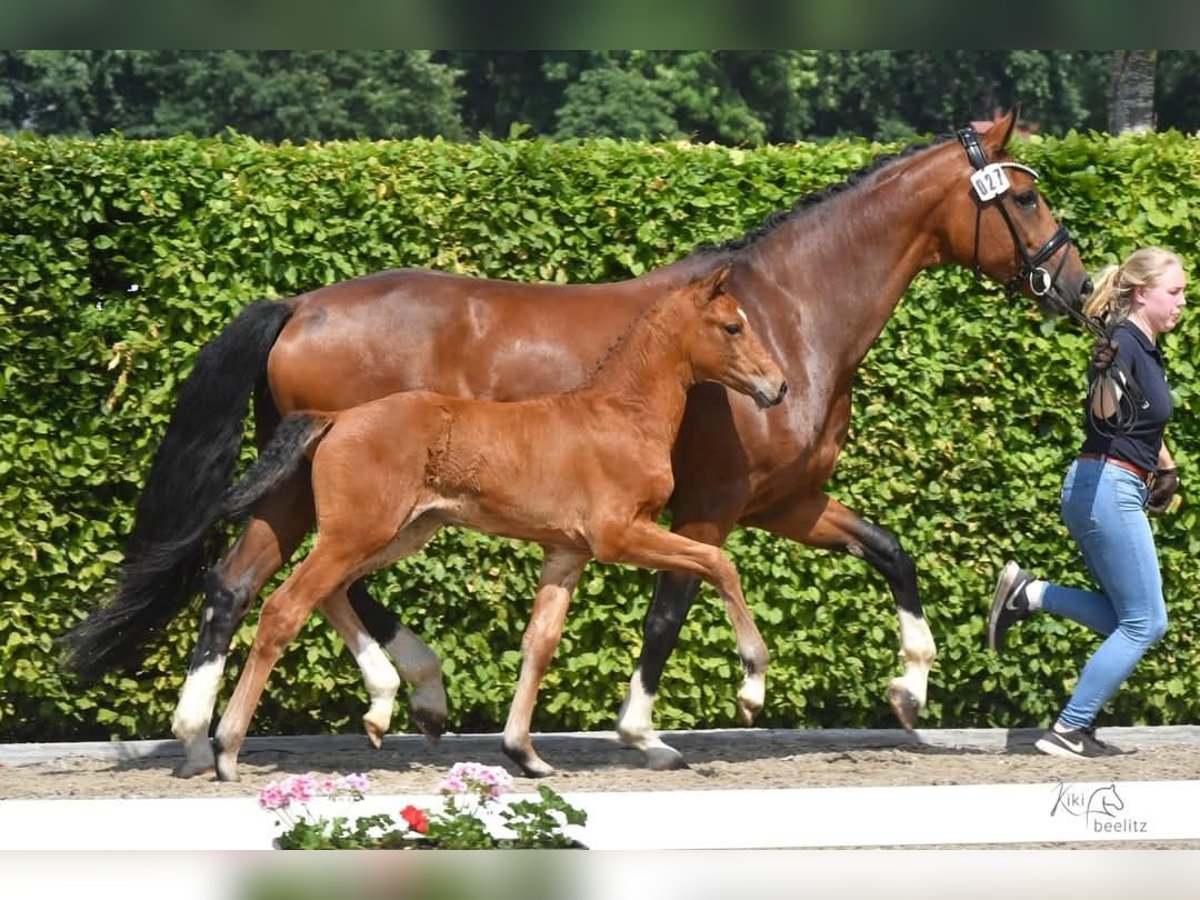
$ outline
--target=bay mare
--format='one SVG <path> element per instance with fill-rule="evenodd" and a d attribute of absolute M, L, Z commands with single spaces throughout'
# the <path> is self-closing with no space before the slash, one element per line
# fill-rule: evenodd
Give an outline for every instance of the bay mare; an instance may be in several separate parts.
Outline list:
<path fill-rule="evenodd" d="M 271 669 L 317 605 L 365 575 L 421 549 L 443 525 L 457 525 L 541 544 L 545 552 L 539 587 L 524 635 L 520 678 L 503 739 L 504 750 L 528 775 L 543 776 L 554 771 L 534 751 L 529 732 L 537 691 L 557 647 L 573 589 L 590 559 L 686 573 L 709 581 L 721 595 L 734 628 L 746 677 L 737 697 L 744 720 L 751 723 L 762 705 L 768 652 L 746 604 L 734 566 L 719 548 L 670 532 L 656 523 L 673 489 L 671 455 L 691 386 L 710 379 L 752 397 L 761 408 L 780 404 L 788 388 L 781 369 L 759 342 L 735 298 L 724 292 L 730 265 L 673 290 L 639 317 L 584 386 L 560 394 L 514 402 L 458 398 L 424 391 L 395 393 L 339 413 L 297 413 L 285 419 L 255 465 L 226 501 L 230 517 L 242 518 L 281 481 L 295 476 L 308 456 L 317 514 L 315 547 L 265 603 L 248 660 L 215 736 L 218 778 L 236 781 L 238 755 Z M 380 716 L 390 718 L 394 688 Z"/>
<path fill-rule="evenodd" d="M 252 395 L 260 446 L 283 415 L 302 409 L 340 410 L 398 391 L 426 389 L 457 396 L 512 400 L 558 392 L 581 384 L 619 333 L 663 292 L 733 262 L 730 286 L 765 345 L 781 362 L 795 397 L 784 415 L 758 416 L 751 401 L 709 384 L 692 390 L 673 456 L 675 488 L 669 503 L 675 532 L 717 546 L 739 524 L 863 559 L 883 576 L 898 608 L 902 670 L 886 693 L 902 725 L 912 728 L 924 703 L 935 644 L 923 615 L 914 563 L 895 535 L 849 509 L 824 490 L 847 436 L 854 374 L 911 281 L 926 268 L 960 264 L 1032 297 L 1035 286 L 1043 309 L 1079 307 L 1092 288 L 1079 256 L 1053 218 L 1029 171 L 1014 164 L 1006 146 L 1016 118 L 1012 111 L 983 133 L 966 132 L 881 159 L 845 182 L 803 200 L 737 241 L 703 249 L 637 278 L 606 285 L 549 285 L 478 279 L 425 270 L 394 270 L 325 287 L 292 299 L 253 303 L 200 352 L 146 480 L 114 596 L 67 634 L 70 667 L 87 675 L 136 664 L 145 643 L 204 589 L 198 640 L 172 726 L 187 753 L 178 775 L 213 769 L 209 730 L 231 636 L 267 580 L 286 562 L 315 522 L 308 478 L 296 477 L 263 501 L 234 545 L 215 565 L 205 533 L 219 518 L 221 498 L 233 478 L 246 406 Z M 616 725 L 621 740 L 643 752 L 649 767 L 671 768 L 684 762 L 653 730 L 652 709 L 662 672 L 699 585 L 695 576 L 662 572 L 644 622 L 643 647 Z M 440 734 L 446 714 L 437 656 L 375 603 L 361 579 L 321 607 L 353 650 L 376 640 L 387 647 L 412 690 L 409 700 L 414 719 L 427 734 Z M 987 202 L 980 199 L 969 179 L 985 163 L 1006 165 L 1012 188 Z"/>

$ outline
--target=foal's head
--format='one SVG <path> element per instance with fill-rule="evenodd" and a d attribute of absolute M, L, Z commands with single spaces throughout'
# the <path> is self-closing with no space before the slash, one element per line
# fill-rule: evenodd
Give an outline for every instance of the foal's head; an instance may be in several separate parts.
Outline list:
<path fill-rule="evenodd" d="M 773 406 L 781 402 L 787 390 L 787 383 L 780 367 L 760 342 L 739 302 L 725 290 L 732 265 L 727 264 L 680 289 L 690 296 L 696 315 L 688 322 L 683 343 L 697 381 L 716 380 L 737 391 L 751 396 L 760 407 Z"/>

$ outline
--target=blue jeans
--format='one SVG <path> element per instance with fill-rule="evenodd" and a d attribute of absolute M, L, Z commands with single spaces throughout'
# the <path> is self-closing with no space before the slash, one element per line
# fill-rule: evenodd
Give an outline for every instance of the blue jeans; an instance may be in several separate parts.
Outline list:
<path fill-rule="evenodd" d="M 1083 669 L 1073 695 L 1058 720 L 1071 729 L 1090 726 L 1104 703 L 1116 692 L 1145 653 L 1166 631 L 1167 617 L 1160 570 L 1145 507 L 1149 491 L 1134 473 L 1099 460 L 1078 459 L 1071 465 L 1064 479 L 1061 502 L 1062 517 L 1101 593 L 1080 590 L 1047 583 L 1042 599 L 1042 610 L 1073 620 L 1106 638 Z"/>

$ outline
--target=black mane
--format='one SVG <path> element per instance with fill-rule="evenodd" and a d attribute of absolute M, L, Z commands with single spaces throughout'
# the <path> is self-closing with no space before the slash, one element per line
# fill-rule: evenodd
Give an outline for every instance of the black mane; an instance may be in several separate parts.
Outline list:
<path fill-rule="evenodd" d="M 954 135 L 944 135 L 931 141 L 910 145 L 897 152 L 880 156 L 863 168 L 849 175 L 845 180 L 799 198 L 790 209 L 772 212 L 762 223 L 748 230 L 741 236 L 716 244 L 701 244 L 692 251 L 692 255 L 713 255 L 741 250 L 764 238 L 783 223 L 834 196 L 854 187 L 870 175 L 893 162 L 954 139 Z"/>

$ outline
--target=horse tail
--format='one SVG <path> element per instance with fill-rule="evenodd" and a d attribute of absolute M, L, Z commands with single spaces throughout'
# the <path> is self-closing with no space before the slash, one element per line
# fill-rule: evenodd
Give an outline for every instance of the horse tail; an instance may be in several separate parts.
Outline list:
<path fill-rule="evenodd" d="M 293 311 L 289 305 L 261 299 L 245 309 L 198 353 L 192 371 L 183 384 L 164 437 L 157 450 L 136 508 L 134 525 L 127 540 L 114 596 L 61 638 L 67 646 L 66 669 L 87 677 L 96 677 L 119 666 L 128 668 L 140 660 L 141 649 L 151 636 L 185 608 L 198 588 L 203 570 L 215 561 L 219 548 L 209 533 L 220 516 L 222 498 L 232 478 L 243 438 L 246 414 L 252 392 L 265 386 L 266 361 L 273 346 Z"/>
<path fill-rule="evenodd" d="M 221 507 L 221 517 L 231 522 L 241 522 L 249 516 L 255 505 L 298 471 L 310 448 L 314 447 L 333 423 L 332 418 L 314 413 L 298 413 L 286 416 L 276 429 L 270 441 L 239 482 L 224 495 Z"/>

